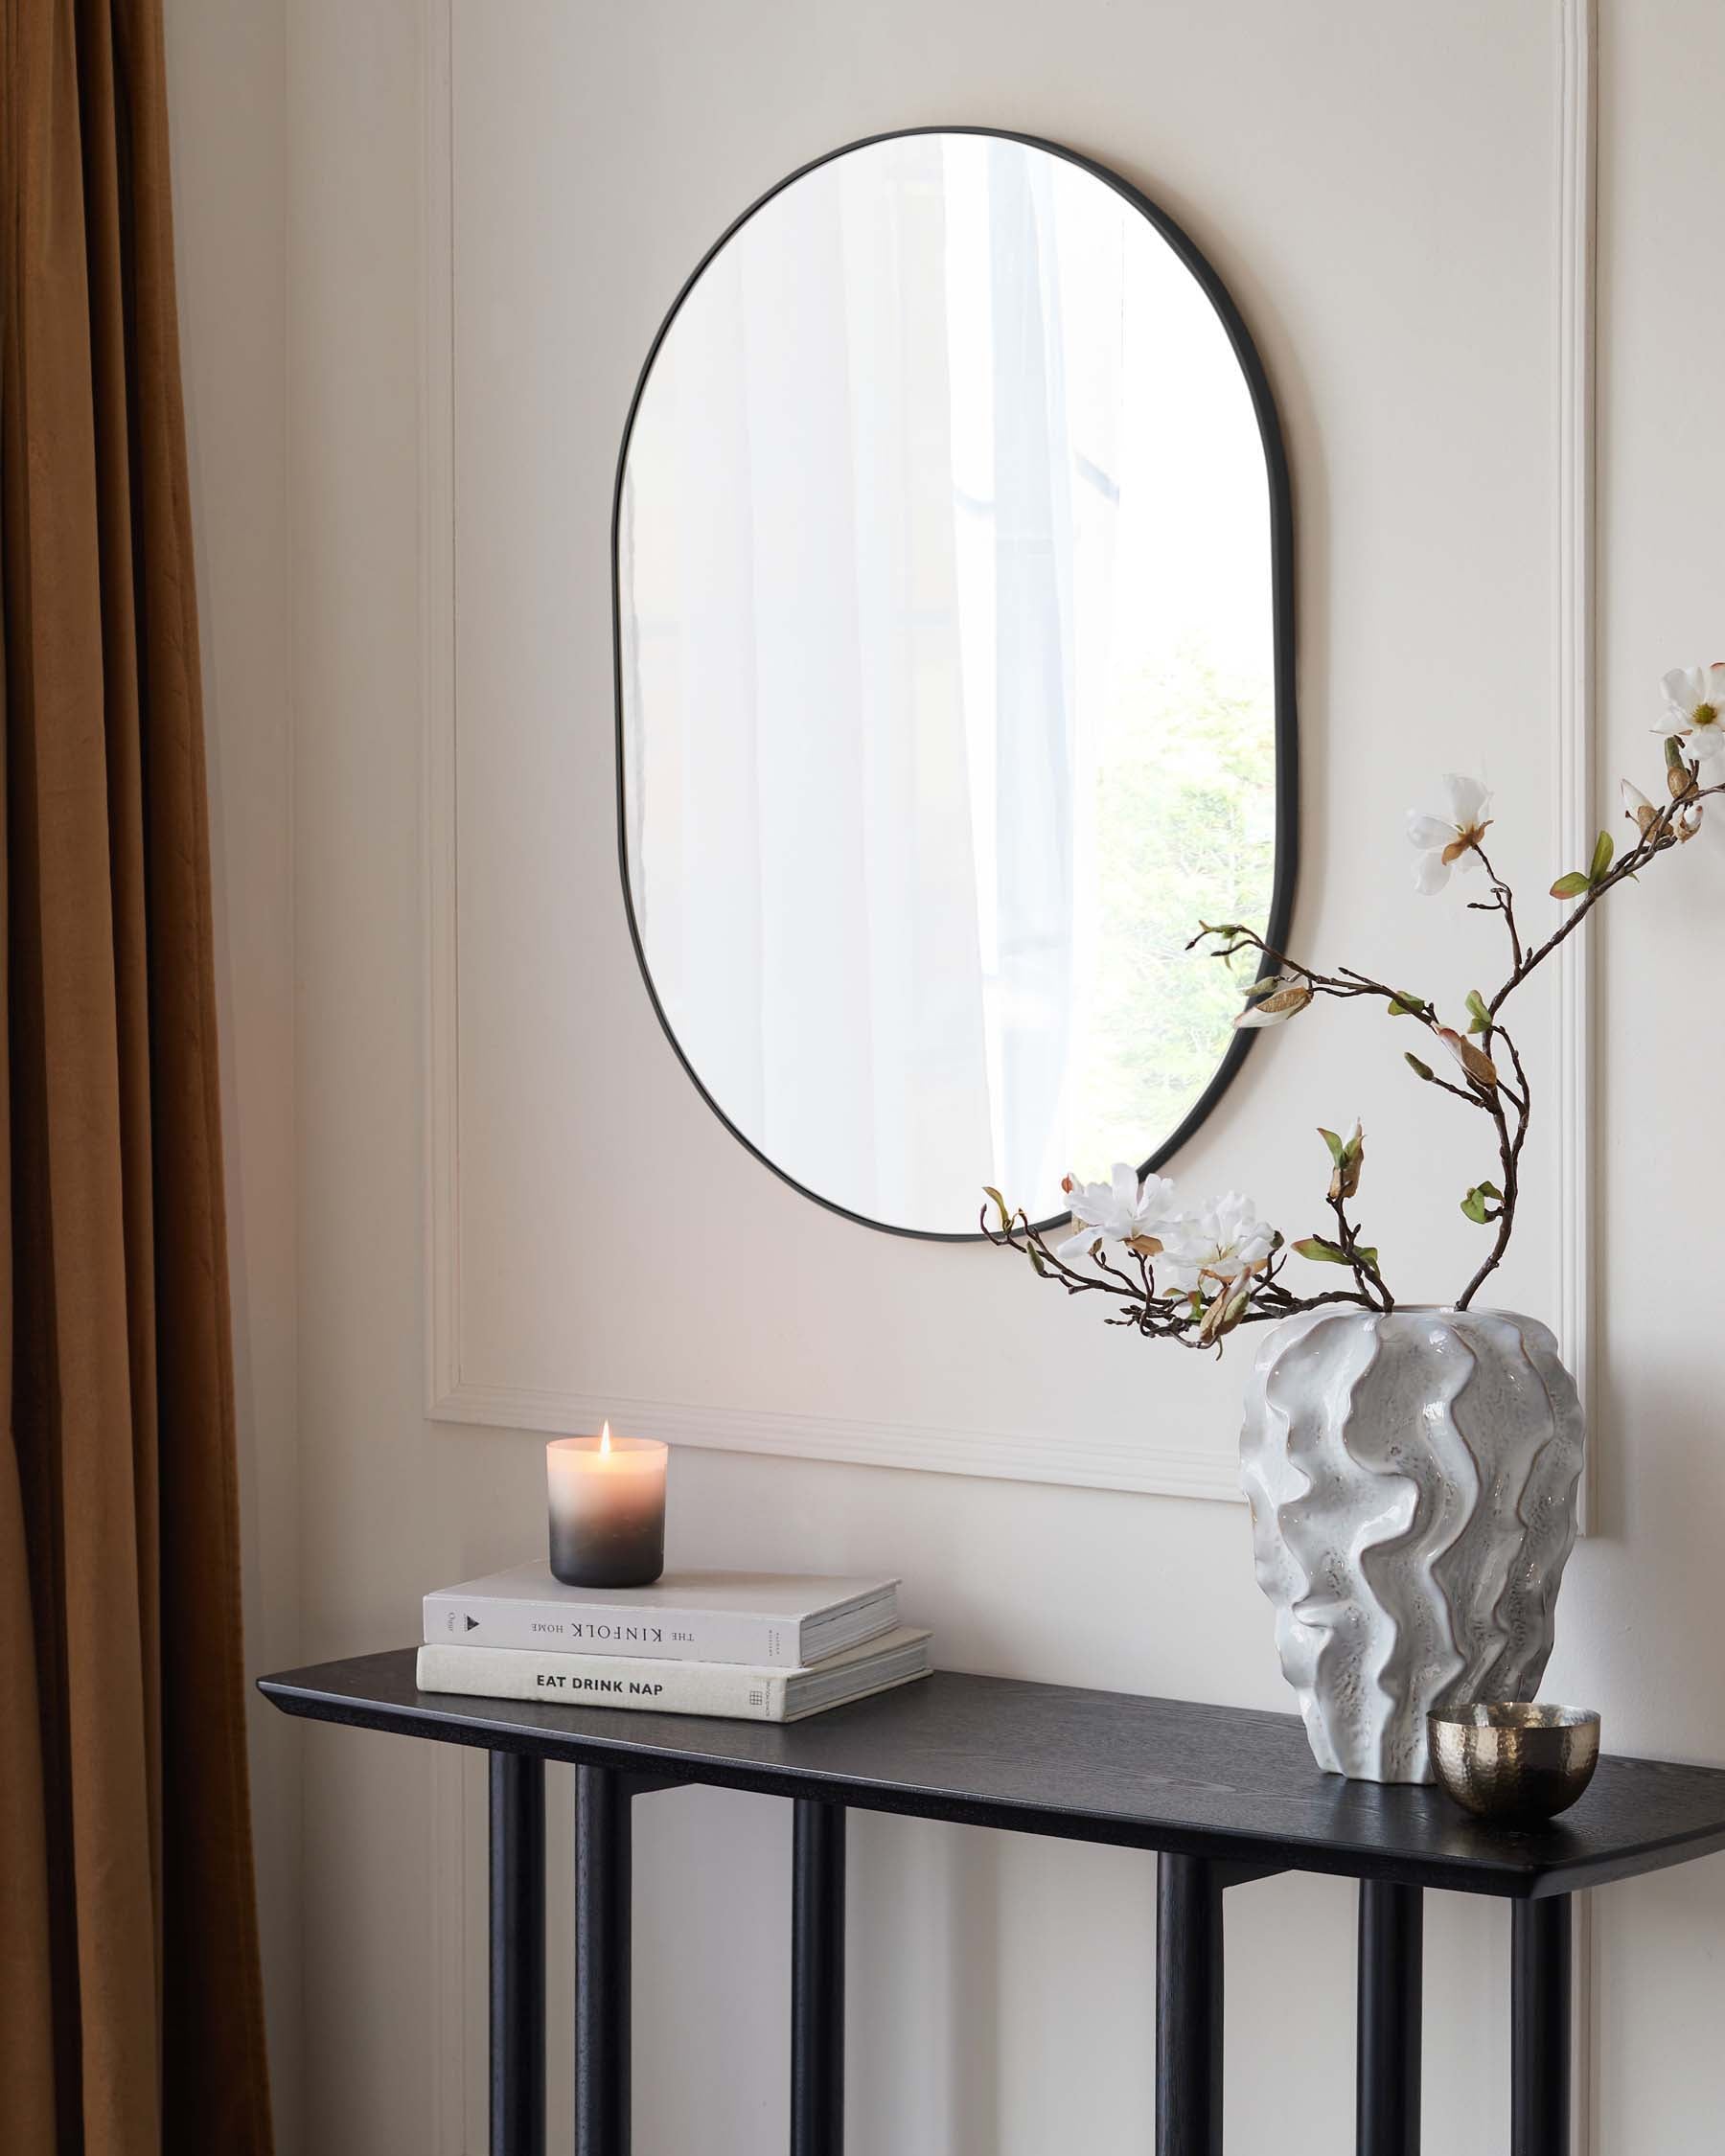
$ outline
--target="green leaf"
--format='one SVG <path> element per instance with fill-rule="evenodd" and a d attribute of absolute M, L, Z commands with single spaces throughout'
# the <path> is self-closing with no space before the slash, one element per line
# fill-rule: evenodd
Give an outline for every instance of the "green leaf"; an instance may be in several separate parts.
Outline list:
<path fill-rule="evenodd" d="M 1615 842 L 1609 831 L 1601 830 L 1598 837 L 1589 872 L 1589 883 L 1597 883 L 1602 879 L 1610 865 L 1615 849 Z"/>
<path fill-rule="evenodd" d="M 1491 1181 L 1485 1181 L 1476 1186 L 1481 1193 L 1491 1199 L 1501 1201 L 1503 1196 L 1502 1191 Z"/>
<path fill-rule="evenodd" d="M 1333 1164 L 1340 1165 L 1344 1159 L 1347 1149 L 1344 1140 L 1335 1133 L 1319 1126 L 1319 1134 L 1324 1140 L 1329 1151 Z"/>
<path fill-rule="evenodd" d="M 1491 1014 L 1478 991 L 1469 990 L 1466 997 L 1466 1007 L 1470 1014 L 1471 1021 L 1468 1027 L 1468 1033 L 1483 1033 L 1490 1030 L 1493 1022 Z"/>
<path fill-rule="evenodd" d="M 1551 887 L 1551 896 L 1566 900 L 1580 896 L 1592 887 L 1590 876 L 1579 872 L 1569 872 L 1559 878 Z"/>
<path fill-rule="evenodd" d="M 1486 1221 L 1485 1202 L 1481 1192 L 1475 1188 L 1469 1190 L 1460 1203 L 1460 1208 L 1465 1217 L 1477 1224 L 1484 1225 Z"/>
<path fill-rule="evenodd" d="M 1000 1192 L 991 1186 L 984 1186 L 985 1196 L 993 1201 L 999 1212 L 1002 1230 L 1010 1227 L 1011 1216 Z"/>
<path fill-rule="evenodd" d="M 1410 1051 L 1404 1051 L 1405 1060 L 1418 1077 L 1427 1082 L 1435 1082 L 1435 1073 L 1431 1067 Z"/>
<path fill-rule="evenodd" d="M 1340 1246 L 1325 1238 L 1315 1235 L 1296 1242 L 1291 1247 L 1293 1250 L 1314 1262 L 1348 1266 L 1352 1263 L 1346 1251 Z M 1366 1266 L 1375 1271 L 1378 1265 L 1378 1251 L 1374 1247 L 1356 1246 L 1357 1254 Z"/>
<path fill-rule="evenodd" d="M 1423 999 L 1407 992 L 1392 992 L 1388 1006 L 1391 1016 L 1406 1015 L 1422 1016 L 1427 1008 Z"/>

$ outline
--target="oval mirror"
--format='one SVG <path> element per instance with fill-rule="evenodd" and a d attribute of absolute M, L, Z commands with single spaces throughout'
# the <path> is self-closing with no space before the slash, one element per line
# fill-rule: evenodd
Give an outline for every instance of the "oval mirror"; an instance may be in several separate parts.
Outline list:
<path fill-rule="evenodd" d="M 658 1015 L 695 1082 L 738 1137 L 801 1190 L 860 1220 L 919 1236 L 973 1235 L 988 1183 L 1042 1220 L 1063 1216 L 1062 1174 L 1164 1159 L 1205 1115 L 1242 1056 L 1241 982 L 1184 948 L 1201 920 L 1248 922 L 1279 942 L 1291 895 L 1295 820 L 1290 501 L 1274 407 L 1250 338 L 1213 272 L 1175 224 L 1118 178 L 1055 147 L 983 130 L 902 133 L 839 151 L 781 184 L 734 225 L 691 277 L 650 352 L 623 441 L 613 532 L 621 857 L 632 931 Z"/>

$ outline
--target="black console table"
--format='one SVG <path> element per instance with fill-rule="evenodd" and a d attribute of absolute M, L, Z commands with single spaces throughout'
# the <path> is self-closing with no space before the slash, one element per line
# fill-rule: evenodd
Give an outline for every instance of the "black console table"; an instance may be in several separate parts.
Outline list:
<path fill-rule="evenodd" d="M 1537 1831 L 1487 1829 L 1434 1790 L 1350 1783 L 1317 1771 L 1296 1717 L 946 1673 L 792 1727 L 420 1693 L 411 1647 L 262 1679 L 263 1692 L 288 1713 L 487 1750 L 491 1756 L 491 2156 L 544 2156 L 543 1762 L 565 1761 L 576 1769 L 577 2156 L 628 2156 L 631 1807 L 636 1796 L 693 1782 L 757 1792 L 794 1801 L 792 2156 L 839 2156 L 842 2141 L 844 1810 L 851 1806 L 1158 1852 L 1157 2156 L 1218 2156 L 1222 2148 L 1223 1905 L 1227 1891 L 1291 1869 L 1360 1880 L 1357 2084 L 1358 2156 L 1416 2156 L 1419 2135 L 1422 1893 L 1427 1887 L 1499 1896 L 1513 1906 L 1511 2156 L 1570 2156 L 1571 1894 L 1725 1848 L 1725 1771 L 1608 1756 L 1575 1810 Z"/>

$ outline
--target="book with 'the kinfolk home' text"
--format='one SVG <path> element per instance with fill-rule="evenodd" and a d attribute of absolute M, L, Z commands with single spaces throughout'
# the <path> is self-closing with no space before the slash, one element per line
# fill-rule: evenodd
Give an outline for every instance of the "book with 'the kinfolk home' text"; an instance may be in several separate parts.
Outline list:
<path fill-rule="evenodd" d="M 758 1667 L 801 1668 L 889 1633 L 897 1623 L 897 1579 L 696 1571 L 669 1571 L 651 1586 L 624 1591 L 573 1587 L 557 1579 L 543 1560 L 427 1594 L 423 1602 L 426 1642 L 653 1660 L 734 1663 Z"/>
<path fill-rule="evenodd" d="M 479 1646 L 432 1642 L 418 1649 L 417 1685 L 424 1691 L 789 1723 L 925 1676 L 929 1669 L 929 1631 L 903 1627 L 809 1667 L 793 1668 Z"/>

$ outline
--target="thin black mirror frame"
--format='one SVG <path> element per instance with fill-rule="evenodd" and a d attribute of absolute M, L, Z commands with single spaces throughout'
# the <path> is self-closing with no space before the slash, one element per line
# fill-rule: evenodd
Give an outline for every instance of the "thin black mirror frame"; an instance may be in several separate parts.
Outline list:
<path fill-rule="evenodd" d="M 873 1219 L 822 1195 L 781 1167 L 737 1126 L 709 1091 L 676 1034 L 654 981 L 634 908 L 630 880 L 620 570 L 621 518 L 629 450 L 639 409 L 656 357 L 691 291 L 722 250 L 767 203 L 812 172 L 840 158 L 888 141 L 959 134 L 1013 142 L 1057 158 L 1093 176 L 1139 213 L 1160 234 L 1198 282 L 1221 323 L 1249 387 L 1265 460 L 1270 507 L 1276 814 L 1274 880 L 1265 940 L 1275 950 L 1283 950 L 1293 909 L 1299 848 L 1299 750 L 1296 701 L 1295 556 L 1291 476 L 1274 395 L 1256 347 L 1230 292 L 1203 252 L 1172 217 L 1110 168 L 1054 142 L 1011 130 L 978 126 L 940 126 L 887 130 L 841 146 L 805 163 L 770 187 L 727 225 L 686 278 L 650 345 L 630 402 L 617 459 L 611 523 L 611 578 L 618 861 L 630 935 L 654 1011 L 671 1046 L 701 1098 L 736 1140 L 780 1181 L 830 1212 L 877 1231 L 922 1241 L 961 1244 L 986 1242 L 981 1227 L 962 1231 L 917 1228 Z M 1236 1075 L 1255 1041 L 1255 1028 L 1233 1033 L 1208 1084 L 1180 1124 L 1139 1167 L 1140 1178 L 1163 1166 L 1202 1126 Z M 1034 1225 L 1039 1231 L 1051 1230 L 1070 1215 L 1059 1213 Z M 1259 975 L 1275 970 L 1267 960 Z"/>

